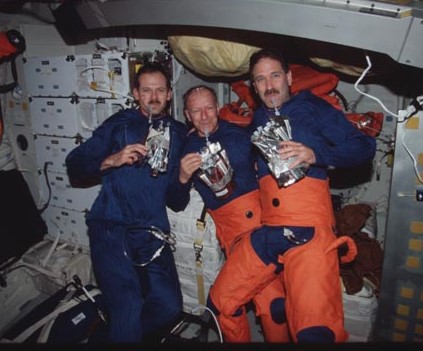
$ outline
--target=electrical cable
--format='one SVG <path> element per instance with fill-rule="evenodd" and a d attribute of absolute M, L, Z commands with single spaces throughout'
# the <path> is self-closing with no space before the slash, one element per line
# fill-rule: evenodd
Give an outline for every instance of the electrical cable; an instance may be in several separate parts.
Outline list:
<path fill-rule="evenodd" d="M 141 230 L 150 234 L 163 241 L 163 244 L 156 251 L 148 261 L 141 263 L 134 262 L 132 258 L 128 253 L 125 247 L 125 242 L 123 245 L 123 252 L 126 257 L 136 266 L 140 267 L 144 267 L 150 263 L 155 259 L 161 255 L 161 253 L 167 244 L 169 244 L 173 252 L 176 244 L 176 238 L 172 233 L 166 234 L 158 228 L 153 226 L 148 227 L 140 227 L 135 229 Z"/>
<path fill-rule="evenodd" d="M 406 112 L 404 116 L 402 115 L 394 113 L 387 108 L 380 99 L 372 95 L 366 93 L 358 88 L 358 84 L 362 81 L 372 66 L 372 64 L 369 56 L 366 54 L 366 60 L 368 65 L 366 69 L 362 73 L 360 77 L 357 80 L 354 85 L 355 90 L 361 94 L 369 98 L 374 100 L 379 103 L 382 108 L 389 114 L 399 119 L 404 118 L 404 120 L 399 121 L 402 122 L 410 117 L 419 110 L 421 110 L 423 105 L 423 96 L 418 96 L 410 103 L 405 112 Z"/>
<path fill-rule="evenodd" d="M 368 55 L 366 55 L 366 60 L 368 65 L 366 69 L 365 69 L 357 80 L 354 85 L 355 90 L 360 93 L 360 94 L 365 96 L 378 102 L 385 111 L 390 114 L 396 117 L 397 118 L 399 118 L 399 116 L 388 109 L 379 98 L 376 97 L 366 93 L 358 88 L 359 83 L 361 82 L 371 68 L 372 64 Z"/>
<path fill-rule="evenodd" d="M 48 194 L 48 198 L 46 202 L 43 207 L 39 210 L 40 214 L 44 212 L 48 207 L 51 199 L 52 193 L 52 192 L 48 177 L 48 167 L 49 163 L 45 161 L 43 171 L 46 180 L 46 184 L 49 192 Z"/>
<path fill-rule="evenodd" d="M 358 85 L 362 80 L 372 66 L 371 61 L 368 55 L 366 55 L 366 60 L 368 65 L 361 75 L 354 84 L 354 88 L 361 94 L 365 96 L 378 102 L 384 110 L 393 116 L 400 120 L 400 122 L 403 122 L 411 117 L 415 113 L 422 109 L 423 103 L 423 96 L 419 96 L 414 99 L 409 105 L 405 111 L 399 114 L 395 114 L 388 109 L 386 107 L 381 100 L 373 96 L 362 91 L 358 87 Z M 414 172 L 421 183 L 423 183 L 423 179 L 418 170 L 418 165 L 416 159 L 409 148 L 405 143 L 405 135 L 404 130 L 401 137 L 401 142 L 407 153 L 410 157 L 412 159 Z"/>
<path fill-rule="evenodd" d="M 348 111 L 349 109 L 349 105 L 347 99 L 345 97 L 339 90 L 335 89 L 333 91 L 335 95 L 339 98 L 343 105 L 345 110 Z"/>
<path fill-rule="evenodd" d="M 123 97 L 128 99 L 132 101 L 134 100 L 134 97 L 130 95 L 124 94 L 116 91 L 105 89 L 98 88 L 95 81 L 90 81 L 89 84 L 90 89 L 94 90 L 95 91 L 108 93 L 117 96 Z M 97 69 L 101 70 L 106 71 L 109 77 L 113 77 L 114 73 L 103 67 L 99 66 L 89 66 L 80 71 L 80 75 L 86 71 L 91 70 Z"/>
<path fill-rule="evenodd" d="M 404 148 L 407 152 L 411 159 L 412 159 L 414 172 L 416 175 L 419 181 L 423 184 L 423 178 L 420 174 L 418 168 L 418 163 L 416 159 L 409 148 L 405 143 L 404 136 L 405 138 L 405 135 L 404 130 L 401 136 L 401 142 Z"/>
<path fill-rule="evenodd" d="M 223 343 L 224 342 L 222 333 L 217 319 L 215 315 L 211 309 L 205 306 L 199 306 L 195 308 L 192 311 L 193 314 L 199 310 L 202 309 L 210 313 L 213 318 L 214 321 L 218 331 L 218 335 L 219 337 L 220 343 Z"/>
<path fill-rule="evenodd" d="M 202 305 L 200 305 L 189 313 L 184 313 L 184 315 L 174 327 L 161 339 L 161 343 L 165 343 L 168 338 L 175 335 L 180 335 L 185 329 L 186 331 L 187 326 L 181 327 L 185 324 L 189 325 L 191 323 L 200 324 L 201 328 L 200 334 L 199 336 L 195 336 L 193 340 L 197 342 L 208 342 L 208 331 L 211 327 L 209 323 L 210 321 L 210 316 L 212 316 L 218 330 L 217 334 L 219 338 L 220 343 L 223 343 L 223 338 L 220 329 L 219 325 L 215 316 L 212 311 L 208 308 Z M 207 311 L 207 316 L 205 313 L 201 316 L 197 316 L 196 313 L 199 309 L 203 309 Z"/>

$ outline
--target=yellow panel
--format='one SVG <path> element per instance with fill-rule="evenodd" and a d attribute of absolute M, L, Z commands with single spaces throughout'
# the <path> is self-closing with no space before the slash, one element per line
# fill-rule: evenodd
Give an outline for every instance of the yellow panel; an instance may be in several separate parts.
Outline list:
<path fill-rule="evenodd" d="M 415 180 L 415 184 L 418 186 L 422 185 L 421 181 L 419 180 L 421 179 L 423 179 L 423 172 L 419 172 L 420 179 L 419 178 L 416 174 Z"/>
<path fill-rule="evenodd" d="M 419 118 L 416 116 L 414 116 L 410 118 L 406 121 L 405 128 L 408 129 L 418 129 L 419 127 Z"/>
<path fill-rule="evenodd" d="M 406 260 L 406 266 L 412 268 L 419 268 L 420 264 L 420 259 L 417 257 L 412 256 L 408 256 Z"/>
<path fill-rule="evenodd" d="M 405 331 L 407 328 L 408 322 L 405 320 L 400 319 L 396 318 L 394 324 L 395 329 L 401 330 Z"/>
<path fill-rule="evenodd" d="M 405 298 L 412 299 L 414 296 L 414 289 L 406 287 L 401 287 L 400 292 L 400 296 Z"/>
<path fill-rule="evenodd" d="M 417 319 L 422 319 L 423 321 L 423 309 L 418 309 L 418 310 L 416 315 Z"/>
<path fill-rule="evenodd" d="M 419 335 L 423 336 L 423 324 L 416 324 L 415 328 L 415 332 L 418 336 Z"/>
<path fill-rule="evenodd" d="M 397 314 L 400 315 L 404 316 L 408 316 L 410 312 L 410 307 L 406 305 L 400 304 L 398 304 L 397 307 Z"/>
<path fill-rule="evenodd" d="M 410 239 L 409 242 L 409 249 L 413 251 L 423 251 L 423 240 L 414 239 Z"/>
<path fill-rule="evenodd" d="M 412 220 L 410 227 L 410 231 L 415 234 L 423 234 L 423 222 L 413 221 Z"/>
<path fill-rule="evenodd" d="M 29 106 L 27 102 L 23 102 L 21 106 L 22 106 L 22 110 L 25 111 L 27 111 L 29 108 Z"/>
<path fill-rule="evenodd" d="M 135 66 L 135 73 L 139 72 L 138 71 L 142 66 L 142 64 L 140 63 L 136 63 Z"/>
<path fill-rule="evenodd" d="M 422 164 L 423 166 L 423 153 L 418 153 L 417 156 L 417 164 L 421 166 Z"/>
<path fill-rule="evenodd" d="M 396 333 L 393 333 L 393 340 L 391 341 L 398 342 L 402 342 L 406 340 L 405 334 L 398 333 L 394 332 Z"/>

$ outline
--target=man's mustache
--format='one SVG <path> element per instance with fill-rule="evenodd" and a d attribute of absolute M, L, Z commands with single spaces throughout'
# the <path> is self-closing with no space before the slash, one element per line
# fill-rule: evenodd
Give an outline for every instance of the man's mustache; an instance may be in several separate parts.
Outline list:
<path fill-rule="evenodd" d="M 270 89 L 269 89 L 264 92 L 264 95 L 267 96 L 273 94 L 277 94 L 281 93 L 276 89 L 274 88 Z"/>

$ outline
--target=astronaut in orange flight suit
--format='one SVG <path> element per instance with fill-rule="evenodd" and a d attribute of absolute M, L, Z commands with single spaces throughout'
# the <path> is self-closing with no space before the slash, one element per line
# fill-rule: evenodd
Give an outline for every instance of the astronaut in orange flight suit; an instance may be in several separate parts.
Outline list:
<path fill-rule="evenodd" d="M 210 301 L 216 312 L 229 317 L 244 303 L 250 299 L 273 279 L 277 270 L 283 267 L 280 279 L 284 284 L 285 319 L 289 333 L 286 337 L 295 342 L 345 342 L 349 336 L 344 328 L 342 299 L 337 248 L 346 239 L 351 251 L 343 262 L 353 259 L 357 249 L 348 237 L 336 238 L 334 231 L 335 224 L 327 173 L 328 167 L 353 167 L 371 161 L 375 154 L 376 144 L 373 138 L 362 133 L 347 120 L 341 111 L 334 108 L 329 103 L 307 91 L 302 91 L 291 97 L 289 90 L 292 78 L 289 68 L 278 52 L 264 49 L 253 54 L 250 60 L 250 78 L 263 104 L 255 110 L 251 131 L 267 124 L 271 116 L 287 116 L 291 128 L 292 140 L 280 142 L 278 153 L 282 159 L 297 158 L 289 167 L 294 168 L 303 162 L 309 165 L 305 177 L 288 186 L 280 186 L 269 168 L 267 160 L 259 153 L 257 163 L 263 226 L 240 240 L 216 280 L 210 294 Z"/>
<path fill-rule="evenodd" d="M 261 218 L 261 210 L 256 172 L 254 167 L 255 161 L 249 134 L 244 128 L 218 119 L 218 110 L 216 94 L 213 90 L 206 86 L 197 86 L 188 90 L 185 95 L 185 113 L 187 118 L 196 128 L 189 133 L 181 162 L 180 181 L 180 189 L 175 189 L 182 197 L 188 195 L 192 183 L 200 194 L 206 206 L 208 212 L 215 222 L 217 238 L 227 257 L 231 256 L 233 248 L 243 235 L 260 226 Z M 272 280 L 263 290 L 252 297 L 255 307 L 256 313 L 260 318 L 266 342 L 282 342 L 285 326 L 278 318 L 283 315 L 282 284 L 277 280 Z M 205 183 L 198 174 L 202 159 L 199 152 L 210 143 L 218 143 L 226 153 L 230 164 L 233 170 L 233 176 L 229 184 L 216 192 Z M 224 314 L 217 316 L 226 342 L 251 342 L 251 337 L 249 324 L 244 304 L 233 315 L 226 318 Z M 215 181 L 215 174 L 220 174 L 214 170 L 209 178 Z"/>

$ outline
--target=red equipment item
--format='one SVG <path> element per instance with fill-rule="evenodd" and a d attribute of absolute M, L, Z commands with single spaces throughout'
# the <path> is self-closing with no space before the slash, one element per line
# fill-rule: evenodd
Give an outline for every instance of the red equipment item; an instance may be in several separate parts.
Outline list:
<path fill-rule="evenodd" d="M 290 90 L 291 94 L 295 94 L 302 90 L 310 90 L 314 94 L 328 101 L 331 105 L 340 110 L 342 109 L 338 98 L 329 94 L 335 89 L 339 81 L 339 77 L 332 73 L 321 73 L 307 66 L 293 64 L 289 66 L 292 73 L 292 84 Z"/>
<path fill-rule="evenodd" d="M 334 91 L 339 81 L 339 77 L 332 73 L 321 73 L 309 67 L 295 64 L 289 65 L 292 73 L 292 84 L 290 88 L 291 94 L 295 94 L 302 90 L 309 90 L 314 94 L 322 98 L 339 110 L 342 110 L 339 98 L 329 94 Z M 231 84 L 231 89 L 239 96 L 238 100 L 225 105 L 220 109 L 219 114 L 220 118 L 229 122 L 237 124 L 246 128 L 251 123 L 253 116 L 253 111 L 257 106 L 249 86 L 243 81 L 237 81 Z M 357 113 L 346 113 L 346 118 L 365 134 L 375 137 L 380 133 L 384 116 L 382 113 L 368 112 L 363 114 Z"/>
<path fill-rule="evenodd" d="M 256 104 L 250 90 L 249 86 L 243 81 L 237 81 L 231 84 L 232 90 L 238 95 L 239 99 L 235 102 L 230 103 L 223 106 L 219 111 L 219 116 L 220 118 L 229 122 L 234 123 L 243 127 L 247 127 L 251 123 L 253 116 L 253 109 L 256 108 Z M 244 102 L 248 106 L 243 107 Z"/>
<path fill-rule="evenodd" d="M 295 94 L 302 90 L 307 89 L 316 95 L 326 100 L 337 109 L 341 109 L 338 97 L 329 95 L 337 86 L 339 79 L 335 74 L 329 73 L 321 73 L 309 67 L 296 64 L 290 66 L 293 79 L 291 87 L 291 93 Z M 239 99 L 235 102 L 230 103 L 225 105 L 220 109 L 219 114 L 221 119 L 237 124 L 244 127 L 248 126 L 252 122 L 253 111 L 257 106 L 249 86 L 243 81 L 237 81 L 231 84 L 232 90 L 238 95 Z"/>
<path fill-rule="evenodd" d="M 17 54 L 22 53 L 25 49 L 25 41 L 22 35 L 18 31 L 14 30 L 8 30 L 8 31 L 0 33 L 0 59 Z"/>
<path fill-rule="evenodd" d="M 0 32 L 0 64 L 7 58 L 12 57 L 12 74 L 14 79 L 14 83 L 0 86 L 0 93 L 4 93 L 14 89 L 17 83 L 17 76 L 14 58 L 18 54 L 23 52 L 26 47 L 24 38 L 18 31 L 14 30 L 9 30 L 5 32 Z M 0 142 L 1 142 L 4 130 L 2 114 L 0 112 Z"/>
<path fill-rule="evenodd" d="M 347 113 L 346 116 L 348 120 L 352 123 L 360 130 L 364 133 L 373 137 L 377 136 L 380 132 L 382 128 L 383 120 L 384 116 L 383 113 L 368 112 L 363 114 L 355 113 Z"/>

